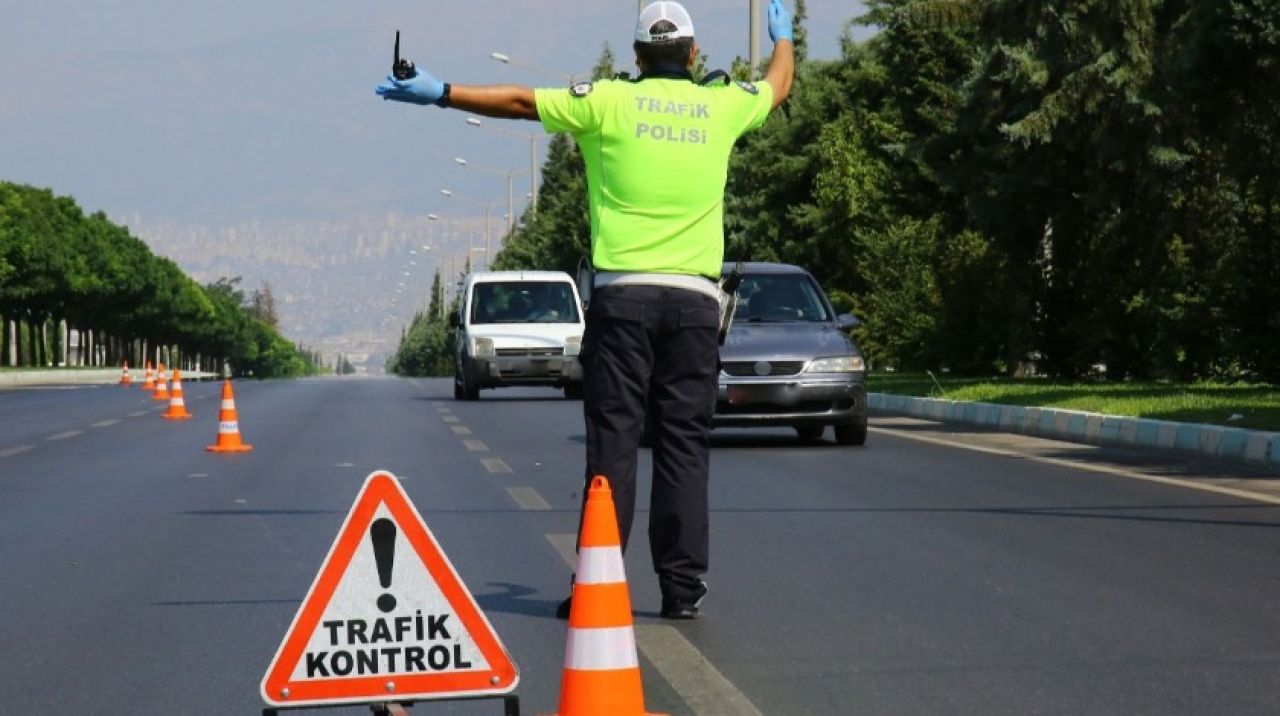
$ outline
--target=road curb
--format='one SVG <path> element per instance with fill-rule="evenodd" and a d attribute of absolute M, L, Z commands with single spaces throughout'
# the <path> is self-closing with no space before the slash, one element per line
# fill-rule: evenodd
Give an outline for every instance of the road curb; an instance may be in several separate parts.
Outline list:
<path fill-rule="evenodd" d="M 33 371 L 0 371 L 0 388 L 35 386 L 109 384 L 119 383 L 122 373 L 120 368 L 112 369 L 43 370 Z M 198 372 L 182 373 L 183 381 L 202 380 L 216 377 L 216 373 Z M 143 372 L 139 369 L 132 369 L 131 373 L 135 381 L 141 382 Z"/>
<path fill-rule="evenodd" d="M 1045 408 L 950 400 L 879 393 L 868 393 L 868 407 L 873 413 L 902 415 L 944 422 L 973 425 L 1002 431 L 1087 444 L 1164 450 L 1271 469 L 1280 469 L 1280 433 L 1250 430 L 1213 425 L 1113 416 L 1065 409 Z"/>

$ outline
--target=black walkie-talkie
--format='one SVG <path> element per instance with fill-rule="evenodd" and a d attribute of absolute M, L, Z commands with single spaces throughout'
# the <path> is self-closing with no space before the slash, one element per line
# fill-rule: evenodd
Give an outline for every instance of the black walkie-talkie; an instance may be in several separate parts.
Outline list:
<path fill-rule="evenodd" d="M 400 54 L 400 34 L 397 29 L 394 49 L 392 75 L 399 80 L 405 80 L 410 79 L 416 75 L 416 69 L 414 63 L 406 59 L 401 59 Z"/>

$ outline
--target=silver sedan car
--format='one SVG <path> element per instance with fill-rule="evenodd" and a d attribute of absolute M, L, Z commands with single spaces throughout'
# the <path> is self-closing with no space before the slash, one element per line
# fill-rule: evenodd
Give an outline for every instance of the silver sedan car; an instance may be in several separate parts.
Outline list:
<path fill-rule="evenodd" d="M 817 441 L 828 425 L 832 426 L 837 444 L 863 445 L 867 434 L 866 367 L 860 349 L 846 331 L 859 323 L 852 314 L 837 315 L 811 273 L 794 265 L 771 263 L 748 263 L 737 292 L 738 303 L 730 331 L 721 350 L 721 369 L 714 427 L 792 426 L 803 441 Z M 734 265 L 724 264 L 726 275 Z"/>

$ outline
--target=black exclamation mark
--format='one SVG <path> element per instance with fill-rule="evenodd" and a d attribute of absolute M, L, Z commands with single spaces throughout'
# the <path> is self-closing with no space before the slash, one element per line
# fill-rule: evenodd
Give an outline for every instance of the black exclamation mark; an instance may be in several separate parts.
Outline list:
<path fill-rule="evenodd" d="M 371 526 L 370 532 L 380 584 L 383 589 L 390 589 L 395 548 L 395 541 L 397 530 L 393 521 L 386 518 L 381 518 L 374 521 Z M 394 596 L 389 593 L 385 593 L 378 597 L 376 604 L 383 613 L 391 612 L 395 607 L 397 602 Z"/>

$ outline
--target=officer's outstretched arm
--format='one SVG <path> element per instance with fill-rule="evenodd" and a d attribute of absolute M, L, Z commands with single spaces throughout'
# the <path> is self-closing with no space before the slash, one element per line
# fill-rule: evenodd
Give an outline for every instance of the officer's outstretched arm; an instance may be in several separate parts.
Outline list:
<path fill-rule="evenodd" d="M 534 120 L 538 119 L 534 92 L 531 88 L 513 85 L 487 86 L 468 86 L 454 85 L 451 89 L 449 106 L 489 117 Z"/>
<path fill-rule="evenodd" d="M 782 0 L 771 0 L 768 9 L 768 28 L 770 37 L 774 44 L 774 49 L 764 80 L 773 88 L 773 109 L 787 99 L 793 82 L 794 70 L 793 28 L 791 16 Z"/>
<path fill-rule="evenodd" d="M 789 40 L 785 40 L 775 43 L 770 64 L 763 79 L 773 88 L 773 108 L 777 107 L 787 99 L 792 86 L 794 71 L 793 43 Z"/>
<path fill-rule="evenodd" d="M 375 88 L 376 94 L 389 100 L 444 107 L 455 107 L 473 113 L 496 118 L 538 119 L 534 92 L 530 88 L 513 85 L 480 86 L 453 85 L 441 81 L 422 68 L 417 68 L 413 77 L 403 80 L 390 76 Z"/>

